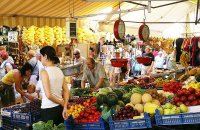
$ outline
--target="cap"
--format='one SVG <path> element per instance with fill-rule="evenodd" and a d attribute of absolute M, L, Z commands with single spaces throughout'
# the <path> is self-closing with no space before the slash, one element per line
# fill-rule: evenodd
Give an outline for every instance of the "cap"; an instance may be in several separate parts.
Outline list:
<path fill-rule="evenodd" d="M 8 58 L 8 54 L 5 50 L 1 50 L 3 51 L 0 51 L 0 55 L 3 60 L 6 60 Z"/>

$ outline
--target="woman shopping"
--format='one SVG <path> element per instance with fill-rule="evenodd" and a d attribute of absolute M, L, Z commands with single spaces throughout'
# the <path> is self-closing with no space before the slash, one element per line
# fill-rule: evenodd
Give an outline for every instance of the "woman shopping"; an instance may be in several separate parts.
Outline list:
<path fill-rule="evenodd" d="M 10 71 L 4 76 L 0 82 L 0 89 L 1 97 L 1 101 L 3 105 L 3 106 L 7 106 L 14 105 L 15 103 L 15 95 L 13 85 L 14 83 L 16 91 L 21 94 L 22 97 L 25 97 L 29 99 L 29 100 L 33 100 L 34 98 L 31 96 L 25 94 L 22 89 L 22 83 L 27 80 L 29 80 L 33 70 L 33 67 L 28 63 L 27 63 L 23 65 L 23 66 L 20 70 L 16 69 L 14 69 Z"/>
<path fill-rule="evenodd" d="M 42 121 L 46 122 L 49 120 L 53 120 L 54 124 L 59 125 L 57 124 L 63 123 L 63 118 L 64 117 L 66 120 L 67 116 L 67 105 L 69 97 L 69 91 L 66 82 L 65 82 L 63 73 L 60 68 L 56 67 L 55 64 L 57 64 L 60 62 L 57 56 L 54 48 L 50 46 L 45 46 L 40 50 L 41 56 L 41 60 L 42 64 L 46 67 L 44 70 L 41 70 L 41 79 L 42 83 L 41 88 L 42 96 L 41 115 Z M 62 116 L 62 115 L 63 112 L 63 117 Z M 64 105 L 64 109 L 63 107 Z"/>

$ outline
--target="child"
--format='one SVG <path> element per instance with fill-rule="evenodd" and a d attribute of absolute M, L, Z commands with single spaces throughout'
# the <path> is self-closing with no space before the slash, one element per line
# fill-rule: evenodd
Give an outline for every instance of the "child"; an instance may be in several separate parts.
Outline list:
<path fill-rule="evenodd" d="M 35 99 L 38 98 L 38 94 L 36 92 L 36 86 L 33 84 L 29 84 L 27 87 L 27 93 L 26 94 L 31 96 L 35 98 Z"/>

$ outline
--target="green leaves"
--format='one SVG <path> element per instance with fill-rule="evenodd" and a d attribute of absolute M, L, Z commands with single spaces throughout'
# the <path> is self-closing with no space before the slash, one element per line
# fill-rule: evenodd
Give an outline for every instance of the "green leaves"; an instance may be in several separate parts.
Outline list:
<path fill-rule="evenodd" d="M 52 120 L 50 120 L 46 123 L 42 121 L 40 121 L 38 122 L 33 124 L 33 130 L 64 130 L 64 123 L 59 124 L 58 126 L 54 125 Z"/>

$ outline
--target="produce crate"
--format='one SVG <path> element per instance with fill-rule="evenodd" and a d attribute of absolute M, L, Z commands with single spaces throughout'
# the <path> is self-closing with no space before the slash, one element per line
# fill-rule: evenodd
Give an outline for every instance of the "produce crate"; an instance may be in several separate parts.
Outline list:
<path fill-rule="evenodd" d="M 14 126 L 12 122 L 10 117 L 4 116 L 2 116 L 2 129 L 5 130 L 13 130 L 14 128 Z"/>
<path fill-rule="evenodd" d="M 106 130 L 108 129 L 108 125 L 106 125 L 106 123 L 101 117 L 99 122 L 85 123 L 75 123 L 73 118 L 70 116 L 68 120 L 65 120 L 65 130 Z"/>
<path fill-rule="evenodd" d="M 155 121 L 156 119 L 156 124 L 159 125 L 174 125 L 189 124 L 199 124 L 200 122 L 200 112 L 196 113 L 185 113 L 170 115 L 161 115 L 159 111 L 160 110 L 156 110 Z"/>
<path fill-rule="evenodd" d="M 14 128 L 14 129 L 19 130 L 32 130 L 32 124 L 23 123 L 13 122 Z"/>
<path fill-rule="evenodd" d="M 41 115 L 40 112 L 34 113 L 20 113 L 13 111 L 12 114 L 12 121 L 14 122 L 23 123 L 27 123 L 31 124 L 40 120 L 41 119 Z"/>
<path fill-rule="evenodd" d="M 133 129 L 139 129 L 152 128 L 151 120 L 150 116 L 146 113 L 144 113 L 144 118 L 139 119 L 125 120 L 113 120 L 112 117 L 109 117 L 109 124 L 110 130 L 125 130 L 130 129 L 128 130 Z"/>

